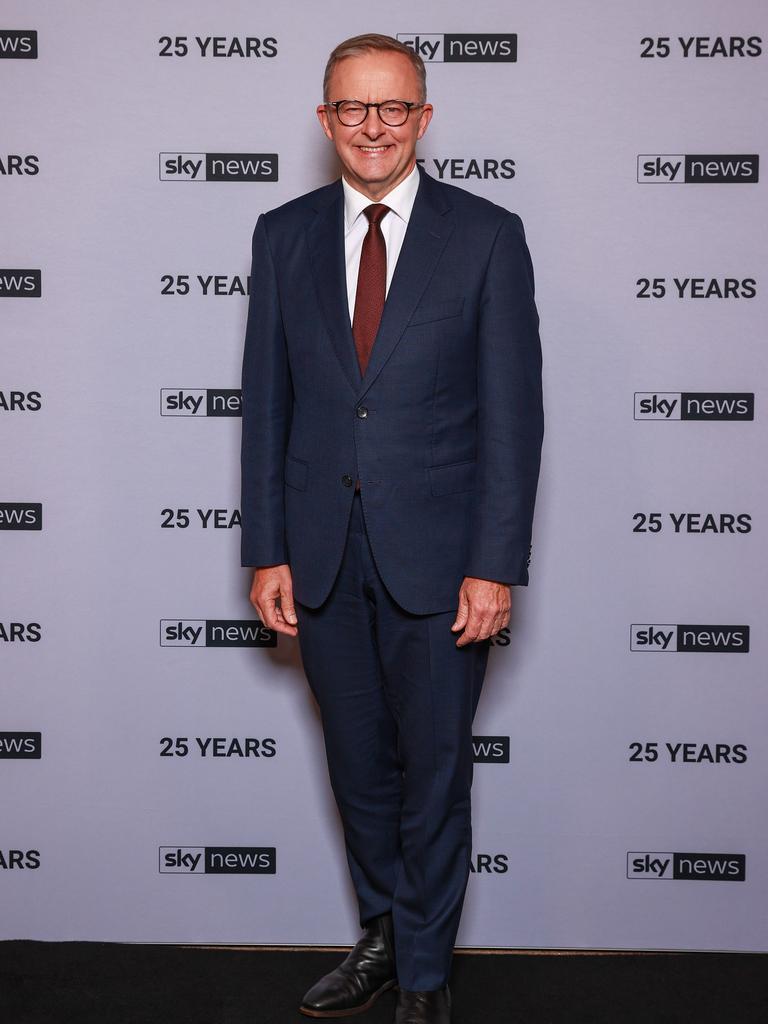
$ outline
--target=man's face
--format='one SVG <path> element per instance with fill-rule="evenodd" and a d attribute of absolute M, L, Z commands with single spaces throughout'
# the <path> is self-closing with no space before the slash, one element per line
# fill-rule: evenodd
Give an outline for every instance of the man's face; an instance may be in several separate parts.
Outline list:
<path fill-rule="evenodd" d="M 391 127 L 381 122 L 376 108 L 369 108 L 366 119 L 358 126 L 348 127 L 340 123 L 334 109 L 320 105 L 317 109 L 318 117 L 327 137 L 333 141 L 347 182 L 374 201 L 380 200 L 411 172 L 415 163 L 415 143 L 422 137 L 432 117 L 432 106 L 427 103 L 424 107 L 412 110 L 403 126 Z M 365 102 L 377 102 L 390 99 L 420 102 L 417 72 L 405 55 L 394 51 L 373 51 L 361 56 L 342 59 L 334 68 L 329 84 L 329 101 L 356 99 Z"/>

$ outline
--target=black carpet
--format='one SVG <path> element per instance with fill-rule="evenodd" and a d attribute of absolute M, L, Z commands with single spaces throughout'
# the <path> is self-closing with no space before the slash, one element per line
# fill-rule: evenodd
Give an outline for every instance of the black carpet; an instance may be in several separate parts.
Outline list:
<path fill-rule="evenodd" d="M 296 1024 L 310 1020 L 295 1011 L 303 991 L 342 959 L 344 953 L 191 947 L 102 943 L 55 943 L 8 941 L 0 943 L 0 1021 L 4 1024 L 258 1024 Z M 768 962 L 765 955 L 707 953 L 590 955 L 561 953 L 544 955 L 517 954 L 455 955 L 451 988 L 454 996 L 453 1024 L 671 1024 L 766 1024 L 768 1020 Z M 366 1014 L 347 1018 L 364 1024 L 392 1024 L 396 996 L 390 991 Z"/>

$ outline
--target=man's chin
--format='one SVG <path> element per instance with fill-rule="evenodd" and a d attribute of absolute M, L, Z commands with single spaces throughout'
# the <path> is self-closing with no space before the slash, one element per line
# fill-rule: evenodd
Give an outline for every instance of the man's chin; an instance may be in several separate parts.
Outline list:
<path fill-rule="evenodd" d="M 355 169 L 354 173 L 356 178 L 363 183 L 380 184 L 384 183 L 390 179 L 394 179 L 395 175 L 391 169 L 370 167 L 366 167 Z"/>
<path fill-rule="evenodd" d="M 392 187 L 403 175 L 400 169 L 382 167 L 378 168 L 366 166 L 359 168 L 347 168 L 347 175 L 357 181 L 362 188 L 366 186 L 373 187 L 380 189 L 388 186 Z"/>

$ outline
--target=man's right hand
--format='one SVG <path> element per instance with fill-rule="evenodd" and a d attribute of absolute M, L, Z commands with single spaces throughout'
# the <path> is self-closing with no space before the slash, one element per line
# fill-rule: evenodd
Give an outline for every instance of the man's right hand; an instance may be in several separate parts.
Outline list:
<path fill-rule="evenodd" d="M 298 630 L 293 598 L 292 575 L 288 563 L 271 566 L 255 568 L 250 593 L 250 600 L 262 622 L 268 627 L 278 632 L 293 636 L 297 635 Z"/>

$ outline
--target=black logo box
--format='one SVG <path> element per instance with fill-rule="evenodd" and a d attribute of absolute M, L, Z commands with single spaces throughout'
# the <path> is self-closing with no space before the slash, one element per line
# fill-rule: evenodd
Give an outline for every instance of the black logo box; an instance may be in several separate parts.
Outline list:
<path fill-rule="evenodd" d="M 41 759 L 41 732 L 17 732 L 1 731 L 0 736 L 0 759 Z M 24 749 L 18 749 L 23 745 Z"/>
<path fill-rule="evenodd" d="M 258 620 L 205 620 L 206 624 L 205 632 L 206 640 L 206 647 L 212 648 L 225 647 L 267 647 L 271 648 L 277 646 L 277 632 L 269 629 Z M 238 630 L 253 630 L 257 623 L 259 627 L 259 637 L 244 637 L 241 633 L 237 640 L 232 640 L 227 637 L 223 639 L 219 639 L 213 634 L 217 631 L 227 631 L 231 628 Z M 263 629 L 268 635 L 266 639 L 262 639 L 261 634 Z"/>
<path fill-rule="evenodd" d="M 748 653 L 750 648 L 750 627 L 746 625 L 718 625 L 677 624 L 677 652 L 684 652 Z M 707 644 L 685 639 L 686 634 L 699 634 L 704 632 L 721 634 L 726 633 L 732 634 L 739 632 L 744 640 L 740 646 L 729 646 L 723 643 L 715 644 Z"/>
<path fill-rule="evenodd" d="M 231 409 L 231 399 L 235 398 L 242 402 L 242 398 L 241 389 L 207 389 L 206 396 L 206 412 L 207 416 L 212 417 L 220 416 L 227 417 L 236 417 L 242 415 L 242 408 Z"/>
<path fill-rule="evenodd" d="M 507 34 L 450 33 L 444 34 L 443 53 L 443 62 L 465 62 L 469 63 L 480 62 L 517 62 L 517 33 Z M 505 42 L 509 44 L 509 53 L 488 55 L 484 50 L 483 44 Z M 467 44 L 477 44 L 479 53 L 467 52 Z M 459 43 L 461 56 L 452 53 L 452 43 Z"/>
<path fill-rule="evenodd" d="M 681 419 L 690 420 L 754 420 L 754 393 L 706 392 L 697 392 L 695 393 L 681 393 Z M 746 412 L 717 412 L 697 411 L 693 406 L 693 402 L 701 406 L 706 402 L 714 403 L 735 402 L 741 400 L 746 404 Z"/>
<path fill-rule="evenodd" d="M 675 852 L 673 856 L 673 878 L 685 880 L 740 881 L 745 881 L 746 863 L 746 854 L 716 854 Z M 712 865 L 713 863 L 726 864 L 733 864 L 738 870 L 726 874 L 716 870 L 696 870 L 698 864 Z"/>
<path fill-rule="evenodd" d="M 473 736 L 473 759 L 475 763 L 510 763 L 510 736 Z"/>
<path fill-rule="evenodd" d="M 42 503 L 36 502 L 0 502 L 0 530 L 30 530 L 37 531 L 42 530 Z M 32 512 L 31 517 L 23 516 L 25 512 Z M 9 512 L 16 513 L 11 516 L 4 514 Z M 23 522 L 17 521 L 23 517 Z"/>
<path fill-rule="evenodd" d="M 15 268 L 2 268 L 0 271 L 0 282 L 3 282 L 0 288 L 0 297 L 14 297 L 41 298 L 41 269 Z M 5 287 L 5 282 L 12 277 L 31 278 L 33 282 L 32 288 L 9 288 Z"/>
<path fill-rule="evenodd" d="M 685 183 L 715 184 L 720 183 L 757 183 L 759 179 L 759 154 L 686 154 L 685 158 L 684 179 Z M 698 169 L 699 164 L 703 167 L 710 163 L 714 163 L 722 166 L 724 161 L 736 164 L 740 167 L 745 162 L 750 161 L 753 165 L 753 169 L 749 174 L 745 175 L 735 170 L 723 170 L 716 174 L 708 175 Z"/>
<path fill-rule="evenodd" d="M 206 181 L 244 181 L 257 182 L 261 181 L 274 182 L 278 181 L 278 153 L 268 153 L 248 154 L 242 153 L 206 153 Z M 244 165 L 255 160 L 262 162 L 270 161 L 271 169 L 268 173 L 264 173 L 259 170 L 248 173 L 239 169 Z M 233 160 L 238 166 L 237 171 L 229 171 L 226 167 L 221 171 L 216 170 L 216 163 L 227 164 Z"/>
<path fill-rule="evenodd" d="M 216 874 L 276 874 L 276 847 L 205 847 L 205 873 Z M 243 869 L 241 865 L 233 866 L 220 862 L 231 855 L 238 857 L 249 854 L 251 857 L 267 855 L 269 863 L 267 867 L 249 867 L 247 871 Z"/>
<path fill-rule="evenodd" d="M 7 30 L 0 30 L 0 59 L 38 59 L 38 35 L 37 30 Z M 22 51 L 21 44 L 26 39 L 27 44 Z"/>

